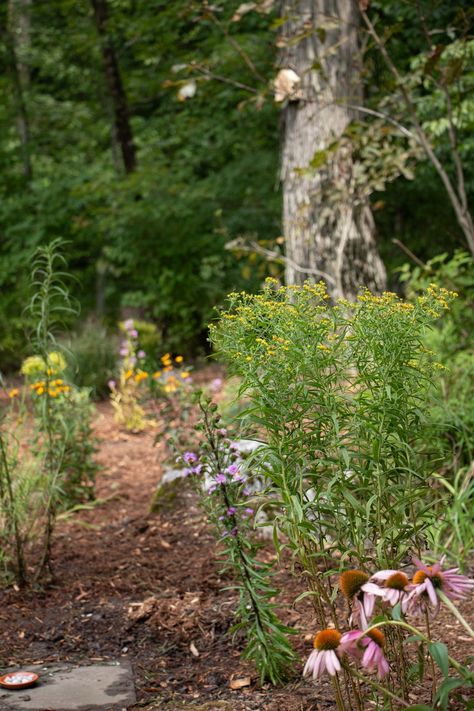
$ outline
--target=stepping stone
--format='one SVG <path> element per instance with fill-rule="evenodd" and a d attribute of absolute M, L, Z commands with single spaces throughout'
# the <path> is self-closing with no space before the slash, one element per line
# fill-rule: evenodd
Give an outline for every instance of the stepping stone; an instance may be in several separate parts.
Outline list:
<path fill-rule="evenodd" d="M 129 662 L 122 661 L 105 664 L 95 664 L 88 666 L 76 666 L 62 664 L 40 667 L 39 665 L 23 669 L 39 674 L 40 679 L 35 686 L 22 690 L 10 691 L 0 687 L 0 708 L 4 711 L 123 711 L 136 702 L 132 671 Z"/>

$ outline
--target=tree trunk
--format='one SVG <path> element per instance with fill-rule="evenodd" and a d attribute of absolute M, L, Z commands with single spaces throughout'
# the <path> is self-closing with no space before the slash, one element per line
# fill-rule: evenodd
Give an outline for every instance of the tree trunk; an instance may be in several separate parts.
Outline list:
<path fill-rule="evenodd" d="M 115 49 L 107 30 L 108 13 L 107 0 L 91 0 L 97 30 L 100 40 L 106 81 L 114 112 L 114 129 L 113 133 L 120 145 L 125 171 L 128 175 L 136 169 L 136 153 L 129 118 L 128 102 L 122 81 Z"/>
<path fill-rule="evenodd" d="M 346 144 L 334 149 L 334 144 L 354 117 L 347 104 L 358 105 L 362 103 L 357 25 L 358 15 L 356 0 L 282 0 L 283 35 L 281 41 L 281 66 L 294 71 L 301 80 L 297 91 L 288 98 L 284 113 L 284 133 L 281 175 L 283 183 L 283 219 L 287 258 L 286 275 L 287 284 L 300 284 L 306 279 L 324 279 L 333 298 L 341 296 L 352 299 L 363 285 L 377 292 L 385 288 L 386 274 L 375 244 L 373 219 L 368 203 L 356 195 L 354 167 L 350 147 Z"/>
<path fill-rule="evenodd" d="M 12 80 L 15 103 L 17 129 L 20 141 L 24 176 L 29 180 L 32 178 L 32 169 L 30 153 L 30 138 L 29 121 L 25 97 L 25 93 L 29 84 L 29 68 L 26 58 L 30 45 L 30 10 L 31 0 L 9 0 L 8 7 L 8 18 L 7 25 L 2 33 L 8 56 L 8 62 Z"/>

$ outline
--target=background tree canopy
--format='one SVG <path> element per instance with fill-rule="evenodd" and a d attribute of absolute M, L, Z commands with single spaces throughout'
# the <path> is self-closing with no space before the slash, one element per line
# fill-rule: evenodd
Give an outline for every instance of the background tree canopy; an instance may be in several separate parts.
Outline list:
<path fill-rule="evenodd" d="M 216 0 L 212 6 L 190 0 L 108 0 L 105 34 L 98 33 L 93 4 L 87 0 L 11 0 L 1 6 L 0 26 L 2 35 L 0 89 L 0 326 L 2 367 L 15 365 L 23 350 L 25 318 L 20 305 L 26 303 L 31 257 L 36 247 L 59 236 L 66 240 L 70 269 L 78 277 L 77 294 L 84 316 L 96 311 L 112 323 L 127 306 L 157 323 L 169 348 L 192 350 L 204 346 L 206 325 L 225 293 L 234 288 L 255 289 L 268 266 L 255 256 L 237 258 L 224 244 L 240 236 L 277 245 L 282 230 L 279 174 L 280 113 L 273 100 L 270 83 L 276 72 L 279 17 L 267 1 L 256 11 L 235 14 L 241 3 L 233 0 Z M 453 213 L 433 168 L 421 161 L 412 182 L 401 176 L 373 195 L 380 250 L 390 273 L 406 259 L 390 241 L 396 236 L 423 260 L 463 245 Z M 411 73 L 429 53 L 416 14 L 416 3 L 373 2 L 373 13 L 379 15 L 400 71 Z M 116 109 L 104 67 L 103 46 L 113 47 L 123 87 L 136 156 L 136 166 L 125 172 L 113 113 Z M 430 28 L 439 28 L 435 46 L 452 45 L 461 32 L 465 38 L 469 2 L 422 2 Z M 400 113 L 392 81 L 375 49 L 368 44 L 364 74 L 368 106 L 386 105 L 392 114 Z M 458 93 L 460 152 L 466 156 L 472 144 L 472 44 L 463 43 L 462 83 Z M 427 81 L 416 89 L 420 109 L 438 139 L 440 153 L 446 138 L 439 98 Z M 434 70 L 456 72 L 453 60 L 442 68 L 442 51 Z M 466 175 L 469 196 L 474 190 L 472 169 Z"/>

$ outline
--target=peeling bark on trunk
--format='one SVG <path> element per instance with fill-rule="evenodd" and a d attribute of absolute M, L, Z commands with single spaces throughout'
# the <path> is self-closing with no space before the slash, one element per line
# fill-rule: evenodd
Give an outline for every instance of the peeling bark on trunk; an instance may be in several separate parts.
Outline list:
<path fill-rule="evenodd" d="M 331 296 L 353 298 L 362 285 L 378 292 L 384 288 L 386 279 L 385 270 L 377 251 L 373 218 L 368 203 L 362 203 L 351 194 L 353 179 L 353 163 L 350 149 L 335 150 L 322 168 L 312 170 L 309 165 L 316 153 L 324 150 L 343 133 L 353 116 L 346 104 L 362 104 L 362 91 L 360 77 L 358 38 L 358 12 L 355 0 L 282 0 L 282 17 L 285 21 L 282 30 L 281 67 L 294 70 L 301 80 L 299 91 L 284 109 L 284 136 L 282 153 L 283 219 L 287 259 L 286 284 L 299 284 L 308 278 L 314 280 L 325 279 Z M 326 199 L 333 187 L 341 192 L 341 200 L 334 203 Z"/>
<path fill-rule="evenodd" d="M 108 9 L 106 0 L 91 0 L 97 30 L 101 43 L 101 48 L 104 65 L 105 76 L 108 90 L 110 95 L 114 113 L 113 141 L 115 136 L 120 146 L 126 174 L 133 172 L 136 167 L 136 153 L 129 118 L 129 112 L 127 99 L 121 76 L 115 49 L 107 31 Z"/>

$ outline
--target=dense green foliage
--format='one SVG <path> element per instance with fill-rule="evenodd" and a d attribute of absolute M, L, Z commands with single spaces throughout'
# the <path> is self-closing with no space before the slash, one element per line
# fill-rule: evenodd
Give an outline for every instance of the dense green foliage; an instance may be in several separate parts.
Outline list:
<path fill-rule="evenodd" d="M 59 235 L 69 241 L 69 268 L 80 277 L 78 293 L 85 315 L 96 307 L 96 289 L 104 289 L 106 315 L 115 320 L 121 307 L 134 306 L 159 323 L 170 347 L 203 343 L 202 332 L 214 306 L 229 288 L 243 283 L 237 261 L 224 248 L 225 241 L 247 231 L 263 236 L 279 232 L 279 198 L 276 190 L 278 129 L 277 113 L 269 101 L 257 112 L 253 105 L 239 103 L 253 95 L 221 82 L 202 80 L 192 101 L 179 101 L 177 93 L 188 74 L 176 68 L 194 59 L 219 64 L 220 72 L 246 81 L 249 70 L 221 32 L 189 2 L 111 2 L 109 30 L 115 45 L 127 95 L 137 153 L 137 168 L 131 175 L 124 175 L 116 145 L 111 147 L 112 111 L 105 86 L 98 39 L 89 2 L 58 1 L 32 4 L 30 37 L 24 58 L 30 76 L 25 93 L 30 129 L 31 181 L 22 174 L 21 148 L 15 120 L 16 108 L 11 76 L 2 71 L 1 88 L 2 95 L 0 157 L 1 288 L 0 319 L 5 365 L 16 360 L 18 346 L 24 339 L 18 303 L 27 288 L 27 265 L 36 246 Z M 258 16 L 249 18 L 240 38 L 263 73 L 269 74 L 273 58 L 270 38 L 265 32 L 265 24 Z M 5 49 L 1 57 L 3 68 L 9 63 Z M 227 14 L 237 3 L 228 3 Z"/>
<path fill-rule="evenodd" d="M 16 0 L 11 0 L 0 8 L 0 28 L 4 40 L 0 53 L 0 327 L 2 369 L 16 365 L 25 346 L 25 318 L 18 305 L 27 301 L 29 261 L 36 247 L 60 236 L 68 241 L 68 268 L 79 277 L 76 289 L 84 319 L 92 312 L 114 324 L 126 308 L 158 325 L 165 348 L 191 351 L 205 344 L 206 327 L 214 307 L 231 288 L 255 289 L 264 271 L 260 259 L 239 259 L 224 246 L 240 235 L 272 244 L 280 235 L 281 200 L 278 185 L 280 117 L 272 99 L 271 82 L 276 70 L 279 23 L 274 12 L 246 12 L 236 21 L 237 0 L 217 0 L 210 7 L 196 0 L 108 0 L 107 40 L 99 38 L 91 0 L 37 2 L 22 11 Z M 452 88 L 458 123 L 460 155 L 465 158 L 472 147 L 472 49 L 467 1 L 405 3 L 383 1 L 371 4 L 371 18 L 388 40 L 389 49 L 403 76 L 407 76 L 423 122 L 449 172 L 453 173 L 442 97 L 435 82 L 441 77 Z M 398 179 L 375 181 L 371 189 L 380 236 L 379 246 L 390 270 L 406 258 L 391 242 L 394 235 L 424 259 L 462 245 L 462 238 L 443 188 L 432 166 L 423 159 L 409 181 L 413 166 Z M 114 108 L 101 51 L 108 41 L 114 47 L 128 108 L 136 155 L 136 168 L 125 173 L 114 118 Z M 407 118 L 392 78 L 376 49 L 368 42 L 364 77 L 368 106 L 381 110 L 405 124 Z M 424 14 L 433 46 L 428 48 L 417 6 Z M 467 193 L 472 196 L 473 176 L 469 167 L 466 176 Z M 379 152 L 369 145 L 363 156 Z M 365 123 L 374 117 L 361 116 Z"/>

